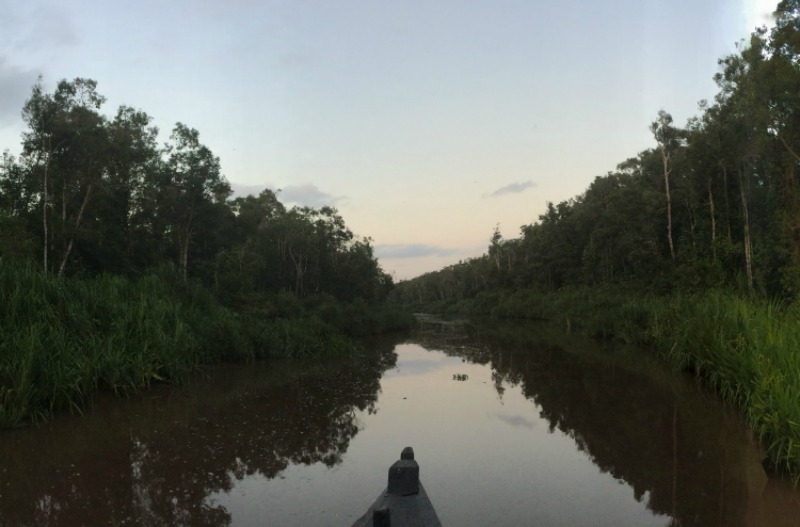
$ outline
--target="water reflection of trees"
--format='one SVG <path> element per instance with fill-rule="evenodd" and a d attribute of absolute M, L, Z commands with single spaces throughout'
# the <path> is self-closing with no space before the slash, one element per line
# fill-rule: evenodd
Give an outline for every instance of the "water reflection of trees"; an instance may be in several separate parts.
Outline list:
<path fill-rule="evenodd" d="M 637 500 L 644 500 L 649 510 L 672 517 L 670 525 L 694 526 L 789 525 L 788 519 L 800 517 L 800 494 L 763 492 L 769 483 L 760 464 L 760 450 L 754 446 L 735 411 L 724 408 L 714 396 L 698 388 L 693 382 L 678 378 L 653 362 L 581 339 L 547 332 L 543 327 L 522 327 L 518 324 L 487 327 L 442 325 L 424 324 L 418 340 L 421 345 L 492 367 L 496 390 L 502 396 L 504 386 L 515 385 L 538 406 L 541 416 L 548 420 L 551 431 L 558 430 L 573 438 L 579 448 L 587 453 L 601 470 L 630 485 Z"/>
<path fill-rule="evenodd" d="M 249 367 L 220 367 L 206 380 L 177 390 L 156 390 L 137 401 L 98 403 L 96 410 L 80 418 L 66 416 L 39 428 L 0 434 L 0 525 L 200 525 L 217 526 L 231 523 L 229 512 L 206 499 L 213 493 L 230 491 L 237 480 L 256 473 L 272 479 L 291 464 L 338 464 L 359 428 L 358 411 L 374 412 L 383 372 L 397 362 L 392 343 L 386 343 L 361 354 L 329 360 L 265 364 L 260 362 Z"/>

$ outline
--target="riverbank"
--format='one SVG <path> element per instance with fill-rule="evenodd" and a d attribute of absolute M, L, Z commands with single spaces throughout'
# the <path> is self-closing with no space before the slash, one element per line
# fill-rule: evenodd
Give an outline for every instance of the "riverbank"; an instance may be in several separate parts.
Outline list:
<path fill-rule="evenodd" d="M 472 299 L 454 303 L 427 306 L 447 314 L 547 320 L 561 324 L 568 331 L 578 331 L 595 337 L 618 339 L 655 352 L 677 370 L 690 371 L 714 388 L 727 401 L 738 406 L 761 441 L 773 469 L 789 474 L 796 483 L 800 482 L 800 315 L 800 305 L 783 306 L 765 301 L 744 299 L 725 292 L 710 292 L 670 297 L 641 297 L 623 291 L 593 288 L 575 288 L 547 294 L 526 291 L 481 293 Z"/>
<path fill-rule="evenodd" d="M 141 391 L 154 382 L 179 382 L 198 371 L 201 366 L 226 361 L 243 361 L 271 357 L 291 357 L 348 352 L 358 346 L 355 337 L 407 327 L 414 321 L 391 310 L 361 302 L 341 303 L 329 296 L 300 298 L 288 293 L 262 296 L 258 302 L 236 311 L 219 303 L 212 291 L 196 283 L 185 281 L 175 268 L 167 265 L 136 279 L 107 275 L 91 278 L 60 278 L 44 273 L 32 264 L 0 261 L 0 378 L 0 429 L 45 419 L 60 410 L 81 411 L 100 390 L 126 395 Z"/>

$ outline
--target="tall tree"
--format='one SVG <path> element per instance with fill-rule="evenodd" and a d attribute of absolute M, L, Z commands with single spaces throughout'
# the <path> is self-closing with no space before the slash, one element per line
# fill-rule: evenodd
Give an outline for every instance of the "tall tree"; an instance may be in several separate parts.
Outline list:
<path fill-rule="evenodd" d="M 96 269 L 112 269 L 120 271 L 128 271 L 145 266 L 149 258 L 138 254 L 146 250 L 140 240 L 151 236 L 147 224 L 137 223 L 145 218 L 142 214 L 145 184 L 159 168 L 159 155 L 157 143 L 157 128 L 151 125 L 151 117 L 144 112 L 122 105 L 108 125 L 110 155 L 105 182 L 98 197 L 97 212 L 94 217 L 94 238 L 92 248 Z"/>
<path fill-rule="evenodd" d="M 161 209 L 159 213 L 169 219 L 171 232 L 178 254 L 178 264 L 185 277 L 188 268 L 189 248 L 196 231 L 198 220 L 197 215 L 204 211 L 204 206 L 214 203 L 224 203 L 231 192 L 229 184 L 221 173 L 219 158 L 213 155 L 210 149 L 199 142 L 199 132 L 181 123 L 177 123 L 164 152 L 166 159 L 161 178 L 160 194 L 157 198 Z"/>
<path fill-rule="evenodd" d="M 88 207 L 102 181 L 108 161 L 108 140 L 105 118 L 97 112 L 106 99 L 96 92 L 96 80 L 77 78 L 72 81 L 61 80 L 52 95 L 44 93 L 41 78 L 34 87 L 30 98 L 23 107 L 23 117 L 29 129 L 23 135 L 23 155 L 29 167 L 31 176 L 40 180 L 43 240 L 43 266 L 49 270 L 49 253 L 51 245 L 60 249 L 61 253 L 57 269 L 59 274 L 63 274 L 83 222 Z"/>
<path fill-rule="evenodd" d="M 50 177 L 50 166 L 55 152 L 62 147 L 64 141 L 60 134 L 64 126 L 56 104 L 51 95 L 45 93 L 41 76 L 33 87 L 31 96 L 25 104 L 22 112 L 23 118 L 29 129 L 23 133 L 23 153 L 32 176 L 42 178 L 39 185 L 42 222 L 42 260 L 45 271 L 49 271 L 49 224 L 48 211 L 50 207 L 49 195 Z"/>
<path fill-rule="evenodd" d="M 671 159 L 675 151 L 679 148 L 681 141 L 681 131 L 672 126 L 673 119 L 671 115 L 663 110 L 658 111 L 658 119 L 651 124 L 650 129 L 658 145 L 658 149 L 662 160 L 663 168 L 664 188 L 666 200 L 667 212 L 667 238 L 671 258 L 675 259 L 675 253 L 673 237 L 672 206 L 670 187 L 670 177 L 672 170 Z"/>
<path fill-rule="evenodd" d="M 722 91 L 716 96 L 720 109 L 719 117 L 723 123 L 724 134 L 727 140 L 726 155 L 736 171 L 741 209 L 745 267 L 745 272 L 748 288 L 752 291 L 754 287 L 753 238 L 750 208 L 751 188 L 764 188 L 769 185 L 764 170 L 764 155 L 770 140 L 768 136 L 768 112 L 761 79 L 764 63 L 764 30 L 759 30 L 752 34 L 748 46 L 743 46 L 739 54 L 729 56 L 719 61 L 723 69 L 714 77 Z"/>
<path fill-rule="evenodd" d="M 797 97 L 800 91 L 800 3 L 796 0 L 783 0 L 777 7 L 775 14 L 775 24 L 764 44 L 763 60 L 759 60 L 751 74 L 756 79 L 761 106 L 767 115 L 765 121 L 769 137 L 777 140 L 778 148 L 774 148 L 769 157 L 774 161 L 776 200 L 776 222 L 782 262 L 781 274 L 785 293 L 796 296 L 800 291 L 800 186 L 797 181 L 800 162 L 800 104 Z M 759 36 L 766 34 L 765 30 L 761 30 Z"/>

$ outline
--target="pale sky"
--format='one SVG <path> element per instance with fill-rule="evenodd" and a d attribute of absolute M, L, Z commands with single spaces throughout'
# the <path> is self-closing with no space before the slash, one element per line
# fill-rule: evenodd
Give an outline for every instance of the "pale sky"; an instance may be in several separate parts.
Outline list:
<path fill-rule="evenodd" d="M 224 175 L 240 191 L 256 193 L 266 187 L 280 189 L 279 198 L 287 204 L 335 205 L 356 235 L 371 237 L 383 268 L 403 280 L 484 253 L 496 224 L 507 239 L 519 236 L 519 227 L 536 221 L 548 201 L 560 202 L 583 192 L 593 179 L 654 144 L 648 127 L 663 107 L 680 126 L 697 113 L 697 101 L 714 97 L 717 62 L 756 27 L 767 23 L 778 0 L 392 0 L 238 0 L 216 1 L 0 0 L 0 150 L 20 153 L 21 109 L 40 73 L 49 93 L 61 78 L 89 77 L 98 81 L 98 91 L 109 99 L 103 111 L 111 117 L 121 103 L 141 109 L 153 117 L 164 142 L 177 121 L 199 130 L 201 141 L 220 157 Z"/>

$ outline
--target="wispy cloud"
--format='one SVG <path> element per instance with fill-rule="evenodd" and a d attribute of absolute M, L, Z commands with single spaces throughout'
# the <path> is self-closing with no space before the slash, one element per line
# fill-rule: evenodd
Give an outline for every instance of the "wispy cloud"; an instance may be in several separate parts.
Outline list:
<path fill-rule="evenodd" d="M 75 45 L 80 42 L 79 34 L 72 19 L 68 8 L 56 5 L 32 4 L 19 2 L 14 5 L 5 6 L 0 27 L 4 34 L 6 47 L 16 51 L 35 52 L 53 48 L 63 48 Z"/>
<path fill-rule="evenodd" d="M 267 185 L 246 185 L 235 183 L 230 183 L 231 188 L 232 192 L 232 198 L 245 197 L 249 195 L 257 196 L 264 190 L 268 188 L 274 190 L 273 186 Z"/>
<path fill-rule="evenodd" d="M 28 42 L 34 45 L 51 45 L 61 47 L 73 46 L 80 42 L 79 34 L 66 7 L 43 6 L 35 13 L 35 19 L 38 25 L 36 32 L 30 35 Z M 44 39 L 41 35 L 45 35 Z"/>
<path fill-rule="evenodd" d="M 0 126 L 20 122 L 21 120 L 21 110 L 37 78 L 37 73 L 32 70 L 23 69 L 14 65 L 10 64 L 5 56 L 0 56 Z"/>
<path fill-rule="evenodd" d="M 231 183 L 232 195 L 233 198 L 251 195 L 256 196 L 266 189 L 269 189 L 276 193 L 279 201 L 285 205 L 290 205 L 306 206 L 314 208 L 319 208 L 323 206 L 334 206 L 342 201 L 346 198 L 342 196 L 335 196 L 321 190 L 315 185 L 310 183 L 306 183 L 297 185 L 289 185 L 282 188 L 278 188 L 271 184 L 255 185 L 248 185 L 236 183 Z"/>
<path fill-rule="evenodd" d="M 0 127 L 21 122 L 21 110 L 40 73 L 45 73 L 42 56 L 50 56 L 53 50 L 62 51 L 79 43 L 80 38 L 67 7 L 31 2 L 5 2 L 0 19 L 0 31 L 3 41 L 3 49 L 0 55 Z M 46 91 L 52 90 L 57 79 L 44 78 Z"/>
<path fill-rule="evenodd" d="M 531 180 L 524 182 L 516 182 L 502 187 L 489 194 L 488 197 L 496 197 L 509 194 L 515 194 L 523 192 L 528 189 L 535 187 L 535 183 Z"/>
<path fill-rule="evenodd" d="M 278 190 L 278 197 L 281 202 L 285 204 L 291 204 L 311 207 L 316 208 L 324 206 L 334 206 L 345 198 L 341 196 L 334 196 L 328 193 L 321 191 L 315 184 L 308 183 L 297 185 L 290 185 Z"/>
<path fill-rule="evenodd" d="M 374 248 L 375 254 L 378 258 L 391 259 L 398 259 L 415 258 L 433 256 L 450 256 L 458 253 L 458 249 L 448 248 L 423 244 L 386 244 L 382 245 L 378 245 Z"/>

